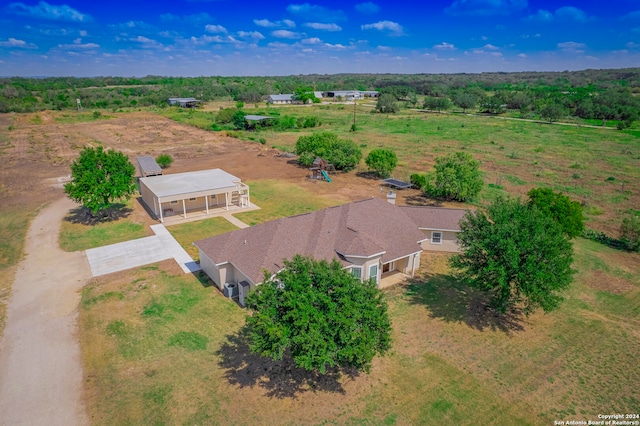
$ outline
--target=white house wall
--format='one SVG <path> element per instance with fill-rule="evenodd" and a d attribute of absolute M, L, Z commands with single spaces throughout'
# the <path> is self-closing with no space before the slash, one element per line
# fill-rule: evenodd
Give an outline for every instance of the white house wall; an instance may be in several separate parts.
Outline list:
<path fill-rule="evenodd" d="M 451 252 L 459 252 L 460 250 L 457 240 L 457 233 L 452 231 L 447 231 L 429 230 L 421 229 L 427 238 L 427 240 L 423 241 L 421 244 L 422 249 L 428 251 Z M 440 244 L 433 244 L 431 241 L 432 236 L 432 232 L 442 232 L 442 239 Z"/>

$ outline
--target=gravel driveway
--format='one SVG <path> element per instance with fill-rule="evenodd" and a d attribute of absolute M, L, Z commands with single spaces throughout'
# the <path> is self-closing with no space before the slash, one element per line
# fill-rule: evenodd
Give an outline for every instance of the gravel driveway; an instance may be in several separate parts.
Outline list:
<path fill-rule="evenodd" d="M 91 276 L 87 260 L 83 252 L 64 253 L 57 245 L 61 221 L 70 209 L 78 206 L 65 197 L 45 207 L 32 222 L 26 238 L 25 248 L 26 256 L 19 265 L 8 306 L 8 313 L 5 331 L 0 344 L 0 425 L 85 425 L 89 424 L 83 400 L 83 374 L 80 349 L 77 339 L 77 319 L 81 288 Z"/>

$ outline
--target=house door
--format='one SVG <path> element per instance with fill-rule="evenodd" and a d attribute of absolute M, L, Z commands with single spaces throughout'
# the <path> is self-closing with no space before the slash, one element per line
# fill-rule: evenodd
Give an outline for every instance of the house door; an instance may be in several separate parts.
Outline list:
<path fill-rule="evenodd" d="M 383 274 L 394 270 L 395 268 L 395 262 L 391 262 L 383 264 L 382 272 Z"/>

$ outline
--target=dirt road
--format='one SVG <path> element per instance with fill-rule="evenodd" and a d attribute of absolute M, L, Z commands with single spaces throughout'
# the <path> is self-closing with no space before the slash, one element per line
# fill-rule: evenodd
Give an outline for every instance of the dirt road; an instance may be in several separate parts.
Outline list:
<path fill-rule="evenodd" d="M 77 339 L 77 310 L 81 288 L 91 276 L 88 263 L 83 252 L 66 253 L 58 248 L 58 238 L 61 221 L 67 212 L 77 204 L 64 197 L 52 203 L 42 210 L 32 223 L 27 235 L 25 247 L 26 258 L 20 263 L 8 308 L 7 324 L 0 346 L 0 425 L 89 425 L 82 397 L 83 376 L 80 349 Z"/>

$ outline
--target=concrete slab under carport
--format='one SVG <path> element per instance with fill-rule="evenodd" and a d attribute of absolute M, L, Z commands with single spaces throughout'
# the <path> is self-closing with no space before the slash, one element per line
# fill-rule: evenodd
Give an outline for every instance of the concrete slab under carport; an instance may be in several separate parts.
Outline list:
<path fill-rule="evenodd" d="M 174 258 L 185 273 L 197 272 L 200 268 L 179 244 L 169 233 L 163 225 L 155 225 L 151 228 L 157 235 L 96 248 L 86 250 L 86 254 L 93 277 L 139 267 L 169 259 Z"/>

